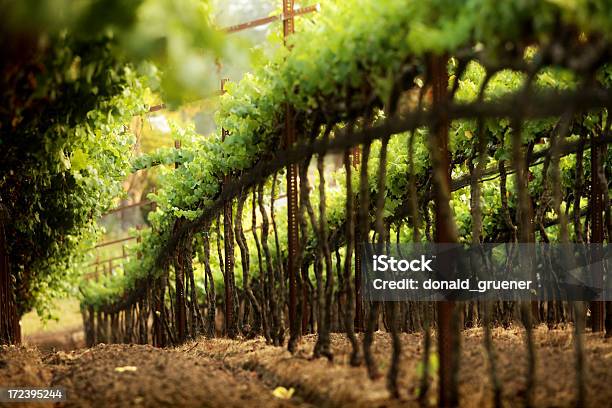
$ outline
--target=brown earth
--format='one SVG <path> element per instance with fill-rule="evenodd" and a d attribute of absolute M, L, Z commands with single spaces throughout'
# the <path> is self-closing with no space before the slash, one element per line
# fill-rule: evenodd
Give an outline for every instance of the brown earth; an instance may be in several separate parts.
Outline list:
<path fill-rule="evenodd" d="M 70 401 L 63 406 L 70 407 L 119 407 L 123 406 L 146 407 L 174 406 L 179 407 L 286 407 L 300 405 L 299 400 L 287 401 L 275 398 L 267 388 L 259 382 L 255 373 L 241 370 L 233 372 L 224 367 L 222 362 L 207 358 L 196 358 L 190 354 L 175 350 L 164 350 L 142 345 L 100 345 L 88 350 L 75 353 L 51 355 L 47 361 L 52 366 L 53 378 L 51 385 L 65 387 Z M 129 371 L 125 367 L 134 367 L 136 371 Z"/>
<path fill-rule="evenodd" d="M 310 360 L 316 337 L 308 336 L 303 339 L 297 353 L 293 356 L 284 350 L 266 345 L 262 339 L 239 342 L 222 339 L 208 340 L 184 346 L 182 350 L 202 358 L 210 357 L 224 362 L 227 366 L 254 370 L 265 378 L 296 388 L 298 394 L 317 405 L 363 407 L 419 406 L 416 396 L 419 380 L 417 366 L 422 358 L 422 334 L 403 334 L 400 381 L 401 401 L 389 400 L 385 375 L 373 381 L 368 378 L 364 367 L 349 366 L 350 346 L 344 335 L 332 335 L 334 362 L 330 363 L 325 359 Z M 539 407 L 564 407 L 575 406 L 575 357 L 571 330 L 549 330 L 543 325 L 534 330 L 536 354 L 536 381 L 534 406 Z M 496 355 L 497 374 L 501 385 L 504 406 L 524 406 L 527 360 L 522 329 L 498 329 L 493 330 L 493 338 Z M 462 348 L 459 377 L 461 406 L 482 408 L 493 406 L 493 395 L 481 329 L 472 329 L 463 332 Z M 598 407 L 612 407 L 612 339 L 604 340 L 600 334 L 586 333 L 585 338 L 587 406 Z M 391 342 L 387 333 L 377 332 L 373 348 L 380 373 L 386 374 L 390 360 Z M 436 405 L 438 383 L 434 374 L 432 387 L 429 393 L 429 405 Z"/>
<path fill-rule="evenodd" d="M 55 405 L 62 407 L 302 407 L 309 406 L 296 397 L 289 400 L 277 398 L 272 394 L 273 390 L 262 383 L 255 372 L 240 370 L 230 370 L 220 361 L 207 358 L 196 358 L 188 353 L 169 349 L 164 350 L 142 345 L 101 345 L 92 348 L 68 353 L 62 352 L 53 353 L 41 359 L 38 350 L 14 347 L 0 349 L 0 361 L 4 362 L 0 367 L 0 386 L 64 387 L 68 402 Z M 52 406 L 32 403 L 32 407 Z M 2 407 L 17 406 L 7 402 Z"/>
<path fill-rule="evenodd" d="M 71 352 L 57 352 L 41 357 L 39 350 L 22 347 L 0 347 L 0 386 L 57 386 L 66 388 L 68 397 L 67 407 L 164 407 L 168 406 L 205 407 L 245 407 L 336 406 L 369 407 L 419 406 L 415 396 L 418 383 L 417 365 L 421 358 L 423 337 L 419 334 L 403 334 L 400 383 L 401 400 L 389 399 L 384 376 L 373 381 L 368 378 L 364 367 L 350 367 L 348 360 L 350 348 L 343 335 L 332 335 L 334 362 L 310 358 L 315 340 L 314 336 L 304 337 L 297 353 L 293 356 L 281 348 L 266 345 L 263 339 L 248 340 L 200 339 L 176 349 L 161 349 L 138 345 L 103 345 Z M 567 330 L 549 330 L 541 326 L 534 331 L 537 354 L 535 402 L 536 407 L 567 407 L 575 405 L 574 351 L 571 332 Z M 497 358 L 497 373 L 502 383 L 504 406 L 524 406 L 526 358 L 522 329 L 495 329 L 493 335 Z M 474 329 L 463 332 L 460 378 L 461 407 L 492 407 L 492 395 L 487 361 L 482 343 L 482 330 Z M 612 407 L 612 342 L 587 332 L 585 339 L 587 394 L 588 407 Z M 377 332 L 373 349 L 381 373 L 385 373 L 389 365 L 390 339 L 386 334 Z M 277 398 L 272 392 L 279 386 L 296 389 L 291 399 Z M 437 378 L 433 374 L 428 404 L 436 405 Z"/>
<path fill-rule="evenodd" d="M 49 353 L 57 351 L 69 351 L 85 347 L 85 341 L 82 326 L 75 326 L 66 329 L 50 331 L 43 331 L 24 336 L 24 343 L 37 348 L 44 353 Z"/>
<path fill-rule="evenodd" d="M 0 387 L 23 387 L 27 386 L 38 387 L 48 387 L 52 377 L 51 372 L 42 362 L 42 358 L 40 352 L 34 348 L 10 346 L 0 346 Z M 20 403 L 4 404 L 0 402 L 0 407 L 38 407 L 40 408 L 53 406 L 51 404 L 31 403 L 32 404 Z"/>

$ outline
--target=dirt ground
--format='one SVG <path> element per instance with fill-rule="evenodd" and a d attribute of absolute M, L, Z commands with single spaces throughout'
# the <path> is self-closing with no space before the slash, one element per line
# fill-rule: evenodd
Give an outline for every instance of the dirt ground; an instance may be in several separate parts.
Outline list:
<path fill-rule="evenodd" d="M 30 346 L 35 347 L 43 353 L 49 353 L 57 351 L 69 351 L 85 347 L 85 340 L 82 326 L 76 326 L 59 330 L 49 331 L 42 331 L 24 336 L 24 343 Z"/>
<path fill-rule="evenodd" d="M 332 335 L 334 362 L 330 364 L 326 359 L 310 360 L 316 339 L 313 335 L 304 338 L 295 357 L 281 349 L 265 345 L 262 339 L 239 342 L 220 339 L 203 341 L 183 346 L 184 351 L 199 357 L 211 357 L 224 362 L 227 366 L 255 370 L 261 377 L 296 388 L 297 394 L 317 405 L 363 407 L 419 406 L 416 396 L 419 379 L 417 366 L 422 358 L 422 336 L 418 334 L 403 334 L 400 381 L 401 401 L 389 400 L 385 375 L 373 381 L 368 378 L 364 367 L 349 366 L 350 345 L 343 335 Z M 538 407 L 564 407 L 575 406 L 575 360 L 571 330 L 549 330 L 543 325 L 534 330 L 536 353 L 536 380 L 534 405 Z M 481 328 L 463 331 L 459 381 L 461 406 L 482 408 L 493 406 L 493 395 Z M 493 330 L 493 339 L 496 352 L 496 371 L 501 385 L 504 406 L 524 406 L 527 360 L 522 329 L 500 329 Z M 604 340 L 600 334 L 586 333 L 585 338 L 587 406 L 598 407 L 612 406 L 612 339 Z M 388 334 L 380 332 L 376 334 L 373 348 L 380 373 L 387 374 L 391 344 Z M 437 404 L 437 378 L 434 374 L 428 402 L 432 406 Z"/>
<path fill-rule="evenodd" d="M 44 387 L 48 387 L 51 381 L 52 377 L 51 371 L 43 364 L 41 355 L 38 349 L 20 346 L 0 346 L 0 387 L 21 386 Z M 22 403 L 16 404 L 8 404 L 3 405 L 0 401 L 0 406 L 13 407 L 49 407 L 53 405 L 49 404 L 33 403 L 29 404 Z"/>
<path fill-rule="evenodd" d="M 348 364 L 349 344 L 342 335 L 332 335 L 334 362 L 310 359 L 315 336 L 304 337 L 297 353 L 293 356 L 281 348 L 266 345 L 263 339 L 246 340 L 200 339 L 176 349 L 157 349 L 150 346 L 132 345 L 99 345 L 93 348 L 67 352 L 60 351 L 43 355 L 36 349 L 23 347 L 0 347 L 0 386 L 58 386 L 67 389 L 68 401 L 60 406 L 73 407 L 294 407 L 320 406 L 329 407 L 377 407 L 418 406 L 416 390 L 419 383 L 417 366 L 421 358 L 422 338 L 420 334 L 403 334 L 400 378 L 401 400 L 391 400 L 386 389 L 384 376 L 373 381 L 368 378 L 364 367 L 352 367 Z M 567 330 L 549 330 L 540 326 L 534 332 L 537 352 L 535 402 L 536 407 L 567 407 L 575 405 L 574 351 L 571 332 Z M 504 406 L 524 406 L 526 357 L 522 329 L 496 329 L 493 335 L 497 358 L 497 372 L 502 386 Z M 474 329 L 463 332 L 460 378 L 461 407 L 492 407 L 491 383 L 480 330 Z M 588 407 L 612 406 L 612 341 L 602 339 L 600 335 L 585 334 L 587 395 Z M 387 373 L 391 346 L 389 336 L 377 332 L 373 349 L 381 373 Z M 436 405 L 437 378 L 433 375 L 428 405 Z M 292 397 L 278 393 L 277 386 L 296 390 Z M 37 407 L 46 406 L 42 404 L 31 404 Z"/>
<path fill-rule="evenodd" d="M 256 373 L 243 370 L 231 370 L 225 367 L 222 362 L 208 358 L 198 358 L 177 350 L 163 350 L 141 345 L 99 345 L 93 348 L 67 353 L 59 351 L 42 358 L 38 350 L 12 347 L 0 349 L 0 361 L 5 362 L 0 367 L 0 383 L 4 386 L 37 386 L 64 387 L 69 401 L 55 406 L 72 407 L 283 407 L 308 406 L 296 398 L 289 400 L 276 398 L 270 389 L 260 382 Z M 31 404 L 30 406 L 46 406 L 39 404 Z"/>

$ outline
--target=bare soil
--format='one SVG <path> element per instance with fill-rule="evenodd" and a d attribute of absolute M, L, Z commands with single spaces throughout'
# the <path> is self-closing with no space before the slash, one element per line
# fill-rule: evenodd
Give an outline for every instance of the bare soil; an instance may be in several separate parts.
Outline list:
<path fill-rule="evenodd" d="M 99 345 L 91 349 L 51 353 L 44 356 L 36 349 L 24 347 L 0 347 L 0 386 L 58 386 L 67 389 L 68 402 L 59 406 L 74 407 L 291 407 L 295 406 L 354 407 L 377 407 L 418 406 L 416 395 L 419 380 L 417 365 L 422 357 L 422 334 L 403 334 L 400 381 L 401 400 L 390 400 L 384 375 L 388 369 L 391 346 L 389 335 L 376 332 L 373 350 L 382 376 L 374 381 L 368 378 L 364 367 L 350 367 L 349 362 L 350 345 L 342 334 L 332 335 L 333 363 L 323 359 L 311 359 L 315 336 L 304 337 L 296 354 L 292 356 L 283 348 L 267 345 L 263 339 L 246 340 L 200 339 L 175 349 L 160 349 L 139 345 Z M 575 405 L 574 347 L 570 330 L 550 330 L 540 326 L 535 330 L 536 368 L 535 407 L 567 407 Z M 461 367 L 459 378 L 461 407 L 493 407 L 490 376 L 480 328 L 463 332 Z M 497 359 L 497 371 L 503 390 L 503 406 L 524 406 L 526 355 L 522 329 L 495 329 L 493 335 Z M 603 339 L 600 335 L 586 333 L 585 338 L 587 397 L 588 407 L 612 407 L 612 341 Z M 273 392 L 279 386 L 296 389 L 291 399 L 277 398 Z M 437 402 L 437 377 L 432 375 L 432 385 L 427 404 L 434 406 Z M 32 404 L 38 408 L 46 405 Z"/>
<path fill-rule="evenodd" d="M 0 385 L 16 386 L 65 387 L 68 401 L 57 405 L 63 407 L 277 407 L 309 406 L 296 397 L 289 400 L 276 398 L 270 389 L 260 382 L 256 373 L 243 370 L 230 370 L 220 361 L 207 358 L 197 358 L 182 351 L 139 345 L 99 345 L 93 348 L 68 353 L 60 352 L 50 354 L 42 361 L 38 350 L 22 348 L 2 349 L 0 353 L 0 361 L 11 361 L 4 368 L 0 368 Z M 39 408 L 41 404 L 30 404 Z M 4 404 L 8 407 L 16 405 Z"/>
<path fill-rule="evenodd" d="M 51 371 L 43 364 L 40 352 L 34 348 L 10 346 L 0 346 L 0 387 L 24 387 L 28 386 L 37 387 L 47 387 L 52 378 Z M 18 403 L 18 407 L 38 407 L 40 408 L 53 406 L 51 404 L 31 403 L 32 404 Z M 17 404 L 7 404 L 3 405 L 0 401 L 0 406 L 15 407 Z"/>
<path fill-rule="evenodd" d="M 182 350 L 200 357 L 210 357 L 222 361 L 228 366 L 254 370 L 265 378 L 296 388 L 299 396 L 318 405 L 334 406 L 369 407 L 418 406 L 417 393 L 420 378 L 416 367 L 422 359 L 422 334 L 402 334 L 402 347 L 400 381 L 401 400 L 390 400 L 386 387 L 386 373 L 390 362 L 391 346 L 390 336 L 378 331 L 372 348 L 382 377 L 370 381 L 364 367 L 350 367 L 350 345 L 344 335 L 332 334 L 333 364 L 322 358 L 315 360 L 310 359 L 316 336 L 304 337 L 297 352 L 294 356 L 282 349 L 266 345 L 262 339 L 238 342 L 225 339 L 208 340 L 184 346 Z M 538 407 L 575 407 L 576 389 L 575 355 L 571 329 L 548 330 L 544 325 L 534 331 L 536 354 L 536 379 L 534 405 Z M 518 328 L 508 329 L 497 328 L 493 332 L 493 340 L 496 353 L 496 373 L 501 383 L 503 406 L 524 406 L 526 385 L 527 356 L 523 330 Z M 481 408 L 494 406 L 489 367 L 483 343 L 482 329 L 472 329 L 463 332 L 459 378 L 460 406 Z M 585 370 L 588 407 L 612 407 L 612 339 L 603 339 L 601 334 L 586 333 L 584 337 L 586 366 Z M 427 404 L 436 406 L 438 387 L 437 376 L 433 375 Z M 431 339 L 433 344 L 435 353 L 435 339 Z"/>
<path fill-rule="evenodd" d="M 75 326 L 73 327 L 65 328 L 60 330 L 48 331 L 41 331 L 28 335 L 24 336 L 24 341 L 27 345 L 36 347 L 43 353 L 49 353 L 57 351 L 69 351 L 85 347 L 85 341 L 82 326 Z"/>

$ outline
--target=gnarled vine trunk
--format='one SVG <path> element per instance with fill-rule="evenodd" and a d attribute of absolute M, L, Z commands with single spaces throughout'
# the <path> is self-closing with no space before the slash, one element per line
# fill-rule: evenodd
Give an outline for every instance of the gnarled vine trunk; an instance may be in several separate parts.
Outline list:
<path fill-rule="evenodd" d="M 8 248 L 5 233 L 5 225 L 8 221 L 8 214 L 1 202 L 0 205 L 0 344 L 15 344 L 20 342 L 20 331 L 19 318 L 15 303 L 13 279 L 11 275 Z"/>

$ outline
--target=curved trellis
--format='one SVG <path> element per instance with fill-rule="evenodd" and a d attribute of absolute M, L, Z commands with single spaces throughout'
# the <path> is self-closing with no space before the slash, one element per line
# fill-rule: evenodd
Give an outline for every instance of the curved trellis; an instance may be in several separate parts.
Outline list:
<path fill-rule="evenodd" d="M 526 60 L 520 52 L 508 52 L 491 63 L 488 55 L 474 46 L 447 56 L 415 57 L 404 62 L 387 100 L 365 88 L 357 106 L 349 102 L 335 110 L 294 111 L 294 124 L 298 140 L 291 148 L 264 154 L 252 168 L 226 178 L 216 199 L 199 209 L 203 211 L 195 220 L 177 219 L 151 269 L 119 298 L 86 312 L 88 343 L 117 341 L 150 343 L 160 346 L 175 345 L 199 335 L 215 336 L 215 314 L 224 309 L 225 335 L 263 335 L 271 344 L 282 345 L 290 331 L 289 350 L 294 350 L 301 334 L 317 332 L 315 355 L 333 359 L 329 337 L 331 331 L 345 331 L 353 347 L 351 363 L 358 366 L 363 355 L 370 377 L 379 376 L 370 348 L 381 317 L 392 337 L 393 355 L 388 375 L 389 391 L 397 397 L 398 362 L 401 346 L 399 331 L 425 330 L 424 374 L 420 397 L 424 398 L 428 387 L 427 376 L 431 326 L 437 327 L 440 356 L 441 405 L 457 405 L 458 340 L 461 320 L 465 326 L 483 324 L 496 406 L 501 406 L 501 386 L 497 377 L 489 325 L 521 320 L 526 330 L 528 357 L 527 404 L 533 401 L 535 352 L 531 331 L 534 321 L 545 321 L 551 325 L 573 319 L 578 362 L 584 362 L 581 340 L 584 312 L 579 305 L 555 302 L 525 304 L 469 302 L 465 304 L 404 302 L 365 303 L 360 292 L 358 243 L 369 241 L 384 245 L 391 242 L 393 229 L 399 242 L 403 225 L 412 231 L 411 239 L 456 243 L 460 239 L 450 202 L 452 192 L 469 188 L 471 241 L 478 244 L 485 239 L 481 198 L 486 181 L 498 180 L 500 222 L 485 237 L 491 241 L 536 242 L 536 231 L 542 241 L 548 240 L 546 227 L 559 225 L 559 242 L 569 242 L 569 224 L 577 241 L 602 242 L 611 235 L 609 187 L 608 146 L 612 141 L 608 112 L 612 102 L 612 90 L 607 82 L 594 79 L 610 63 L 610 44 L 596 35 L 575 45 L 578 34 L 560 24 L 550 43 L 537 44 L 536 56 Z M 283 250 L 274 204 L 280 189 L 278 172 L 290 165 L 298 165 L 299 207 L 296 216 L 300 240 L 293 268 L 287 268 L 288 256 Z M 346 183 L 342 208 L 331 215 L 325 157 L 340 153 Z M 508 70 L 525 74 L 519 90 L 502 97 L 487 100 L 485 91 L 495 75 Z M 564 90 L 536 88 L 536 77 L 552 67 L 570 71 L 578 78 L 575 89 Z M 449 127 L 456 121 L 474 121 L 476 132 L 470 147 L 453 156 L 449 152 Z M 466 103 L 457 99 L 461 80 L 474 62 L 485 70 L 475 101 Z M 408 133 L 403 153 L 407 156 L 408 171 L 389 174 L 390 143 Z M 574 154 L 577 164 L 573 191 L 562 191 L 560 160 Z M 430 161 L 422 174 L 415 174 L 415 135 L 422 130 Z M 522 131 L 531 121 L 554 118 L 554 125 L 543 130 L 525 144 Z M 224 296 L 219 296 L 214 284 L 210 260 L 216 256 L 225 279 Z M 199 297 L 192 264 L 196 253 L 204 268 L 204 298 Z M 590 304 L 593 330 L 604 330 L 603 303 Z M 542 190 L 530 193 L 530 167 L 543 165 Z M 504 120 L 507 124 L 501 141 L 488 136 L 485 123 Z M 242 288 L 236 288 L 234 280 L 234 241 L 238 247 L 242 269 Z M 401 176 L 408 180 L 405 192 L 387 191 L 387 178 Z M 578 405 L 585 401 L 583 363 L 577 365 Z M 248 240 L 243 224 L 244 213 L 250 213 L 253 241 Z M 584 128 L 583 115 L 599 117 L 601 122 L 591 129 Z M 582 225 L 581 197 L 589 198 L 588 218 Z M 390 215 L 385 213 L 385 200 L 392 196 L 399 202 Z M 451 178 L 452 170 L 466 162 L 469 174 Z M 496 150 L 509 148 L 509 154 L 486 166 Z M 447 65 L 452 57 L 454 81 L 448 86 Z M 518 197 L 514 209 L 508 202 L 508 190 Z M 612 312 L 608 304 L 608 333 L 612 332 Z M 361 348 L 355 331 L 365 331 Z M 586 152 L 590 152 L 589 178 L 586 172 Z M 546 208 L 554 211 L 556 218 L 546 219 Z M 535 142 L 549 145 L 534 152 Z M 513 187 L 507 183 L 510 174 L 515 174 Z M 297 287 L 290 290 L 289 279 L 295 279 Z M 316 172 L 308 170 L 312 162 L 316 163 Z M 504 146 L 506 132 L 511 146 Z M 568 140 L 574 133 L 580 140 Z"/>

